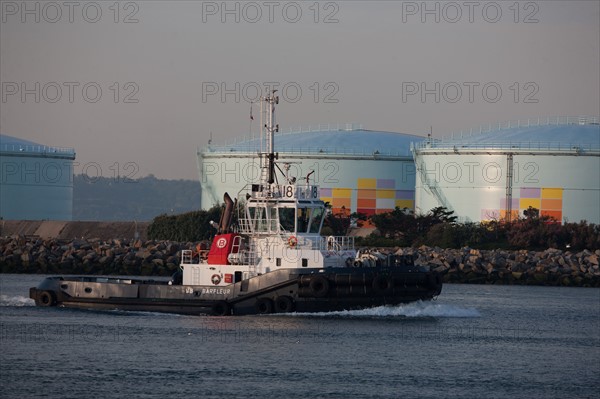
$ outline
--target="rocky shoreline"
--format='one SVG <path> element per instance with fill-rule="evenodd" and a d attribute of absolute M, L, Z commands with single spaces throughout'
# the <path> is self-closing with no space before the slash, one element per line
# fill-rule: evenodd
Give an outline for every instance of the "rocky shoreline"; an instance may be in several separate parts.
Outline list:
<path fill-rule="evenodd" d="M 0 272 L 5 273 L 124 275 L 170 276 L 177 270 L 182 250 L 195 248 L 198 243 L 182 243 L 163 241 L 81 239 L 81 240 L 44 239 L 38 237 L 12 236 L 0 238 Z M 600 287 L 600 250 L 574 252 L 551 249 L 536 251 L 481 250 L 468 248 L 450 249 L 424 246 L 417 248 L 380 249 L 384 252 L 415 256 L 416 264 L 427 266 L 443 275 L 444 282 L 478 284 L 536 285 Z"/>

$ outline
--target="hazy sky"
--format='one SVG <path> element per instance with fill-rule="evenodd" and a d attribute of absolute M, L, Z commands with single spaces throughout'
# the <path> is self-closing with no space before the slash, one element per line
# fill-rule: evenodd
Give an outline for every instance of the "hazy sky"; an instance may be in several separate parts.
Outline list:
<path fill-rule="evenodd" d="M 74 173 L 95 172 L 85 165 L 98 164 L 106 178 L 118 171 L 138 178 L 151 173 L 162 178 L 197 179 L 196 148 L 205 146 L 212 131 L 214 143 L 222 143 L 250 132 L 249 100 L 256 96 L 256 88 L 273 81 L 281 91 L 277 118 L 282 128 L 321 123 L 360 123 L 367 129 L 426 135 L 432 125 L 435 135 L 490 123 L 529 117 L 565 115 L 598 115 L 600 111 L 600 1 L 469 2 L 345 1 L 328 2 L 302 1 L 215 2 L 199 1 L 63 2 L 1 0 L 0 51 L 0 79 L 2 83 L 0 133 L 48 145 L 74 147 L 78 158 Z M 258 109 L 255 105 L 253 130 L 258 131 Z"/>

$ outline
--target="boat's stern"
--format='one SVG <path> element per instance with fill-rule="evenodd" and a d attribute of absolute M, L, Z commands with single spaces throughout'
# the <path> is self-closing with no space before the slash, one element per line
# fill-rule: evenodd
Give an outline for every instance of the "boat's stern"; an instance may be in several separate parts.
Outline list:
<path fill-rule="evenodd" d="M 29 297 L 34 300 L 36 305 L 45 307 L 57 305 L 60 294 L 60 282 L 62 279 L 62 277 L 47 277 L 36 287 L 31 287 L 29 290 Z"/>

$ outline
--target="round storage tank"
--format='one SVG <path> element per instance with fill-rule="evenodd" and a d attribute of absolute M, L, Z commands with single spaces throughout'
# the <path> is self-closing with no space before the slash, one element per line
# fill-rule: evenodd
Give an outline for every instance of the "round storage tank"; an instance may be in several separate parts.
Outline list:
<path fill-rule="evenodd" d="M 397 207 L 414 209 L 415 169 L 410 149 L 411 142 L 421 141 L 423 137 L 406 134 L 368 130 L 348 125 L 321 125 L 312 129 L 298 129 L 275 134 L 274 149 L 279 154 L 278 164 L 284 173 L 286 163 L 289 168 L 288 173 L 302 182 L 308 177 L 311 184 L 320 185 L 320 198 L 331 204 L 334 213 L 359 212 L 368 215 L 390 211 Z M 260 181 L 260 140 L 256 138 L 246 138 L 228 145 L 217 146 L 211 145 L 198 151 L 198 163 L 201 185 L 201 207 L 205 209 L 222 202 L 224 191 L 235 197 L 245 185 Z"/>
<path fill-rule="evenodd" d="M 5 220 L 55 220 L 68 221 L 72 219 L 73 189 L 73 162 L 75 155 L 73 148 L 50 147 L 5 135 L 0 135 L 0 217 Z"/>
<path fill-rule="evenodd" d="M 442 206 L 454 211 L 461 221 L 512 220 L 523 215 L 523 211 L 531 207 L 539 210 L 541 216 L 549 216 L 559 221 L 600 223 L 600 126 L 596 117 L 561 117 L 520 121 L 482 128 L 474 132 L 460 133 L 442 140 L 428 140 L 414 145 L 413 153 L 417 170 L 415 201 L 416 212 L 424 213 L 437 206 Z"/>

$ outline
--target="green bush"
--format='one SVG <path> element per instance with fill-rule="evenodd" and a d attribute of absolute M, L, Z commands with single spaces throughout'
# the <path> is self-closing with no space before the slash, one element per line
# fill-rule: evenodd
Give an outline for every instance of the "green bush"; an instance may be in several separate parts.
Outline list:
<path fill-rule="evenodd" d="M 155 217 L 148 228 L 148 238 L 154 240 L 166 240 L 182 242 L 192 242 L 211 239 L 215 233 L 215 229 L 208 224 L 212 220 L 218 223 L 222 209 L 219 205 L 207 210 L 194 211 L 177 215 L 167 215 L 165 214 Z"/>
<path fill-rule="evenodd" d="M 382 245 L 389 241 L 392 245 L 413 246 L 427 245 L 448 248 L 460 248 L 466 246 L 483 249 L 540 249 L 553 248 L 577 250 L 595 250 L 600 248 L 600 227 L 583 221 L 579 223 L 566 223 L 562 225 L 555 220 L 544 216 L 540 217 L 537 209 L 532 208 L 524 211 L 524 217 L 512 222 L 496 221 L 476 223 L 457 223 L 453 213 L 442 207 L 431 209 L 428 214 L 416 216 L 406 209 L 396 208 L 393 212 L 371 216 L 371 221 L 378 229 L 381 237 L 372 235 L 363 240 L 364 245 Z"/>

